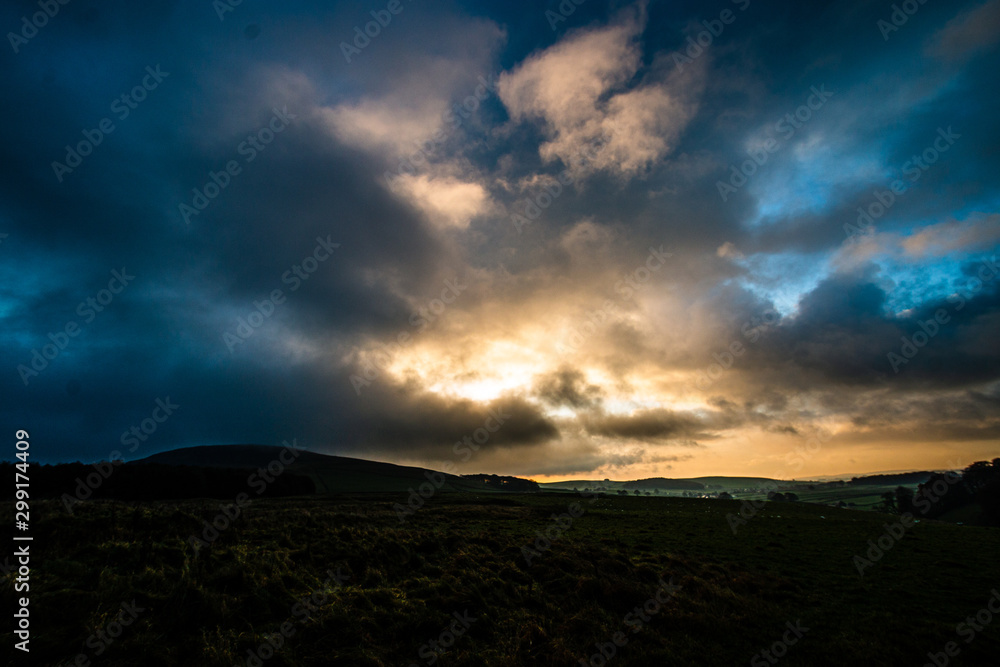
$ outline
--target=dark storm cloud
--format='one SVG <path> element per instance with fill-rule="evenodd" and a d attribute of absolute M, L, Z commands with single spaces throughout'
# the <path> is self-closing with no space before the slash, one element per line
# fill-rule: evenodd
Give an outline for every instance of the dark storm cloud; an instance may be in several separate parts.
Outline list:
<path fill-rule="evenodd" d="M 629 416 L 615 415 L 601 415 L 585 420 L 587 431 L 593 434 L 611 437 L 620 437 L 638 440 L 655 441 L 668 440 L 675 441 L 687 439 L 704 439 L 714 437 L 704 429 L 708 426 L 697 417 L 668 410 L 647 410 Z"/>
<path fill-rule="evenodd" d="M 489 448 L 516 448 L 541 444 L 559 437 L 559 430 L 551 421 L 540 413 L 537 407 L 517 398 L 502 399 L 485 405 L 459 400 L 450 400 L 436 396 L 417 396 L 393 403 L 391 412 L 383 415 L 379 407 L 366 414 L 366 419 L 357 424 L 360 451 L 377 451 L 381 453 L 399 455 L 419 455 L 437 458 L 450 458 L 455 443 L 471 437 L 479 429 L 490 428 Z"/>
<path fill-rule="evenodd" d="M 586 408 L 591 407 L 599 403 L 602 395 L 600 388 L 594 385 L 587 384 L 584 376 L 580 371 L 565 367 L 554 374 L 539 379 L 536 385 L 536 393 L 547 403 L 554 406 L 565 405 L 574 408 Z"/>
<path fill-rule="evenodd" d="M 965 266 L 966 279 L 957 281 L 956 292 L 946 297 L 928 301 L 899 316 L 886 311 L 886 295 L 881 287 L 858 276 L 837 276 L 824 281 L 801 300 L 798 314 L 761 338 L 760 354 L 747 354 L 747 370 L 789 374 L 802 373 L 836 385 L 879 387 L 896 390 L 936 387 L 944 388 L 970 386 L 995 378 L 999 356 L 994 342 L 1000 331 L 1000 303 L 996 274 L 990 267 L 990 258 Z M 984 283 L 977 276 L 981 269 L 988 278 Z"/>
<path fill-rule="evenodd" d="M 255 63 L 252 48 L 240 42 L 222 64 L 243 76 L 242 108 L 204 84 L 211 81 L 213 40 L 230 40 L 214 13 L 190 14 L 147 4 L 142 12 L 127 4 L 88 14 L 75 2 L 16 57 L 4 53 L 3 72 L 9 89 L 23 91 L 18 105 L 4 105 L 3 180 L 5 273 L 25 277 L 4 289 L 6 328 L 3 367 L 31 366 L 32 349 L 40 350 L 71 321 L 83 330 L 26 388 L 17 372 L 4 375 L 8 420 L 27 419 L 43 424 L 55 443 L 51 456 L 100 456 L 155 397 L 170 395 L 185 406 L 158 436 L 160 445 L 290 437 L 277 424 L 303 424 L 315 442 L 318 406 L 307 396 L 341 375 L 333 372 L 319 380 L 294 365 L 277 374 L 268 360 L 226 359 L 221 336 L 275 289 L 284 289 L 288 301 L 273 316 L 288 327 L 334 335 L 403 327 L 411 311 L 384 285 L 366 283 L 365 271 L 391 271 L 415 291 L 440 281 L 449 252 L 433 239 L 417 213 L 386 196 L 379 178 L 382 165 L 340 144 L 319 126 L 306 93 Z M 243 171 L 188 226 L 177 209 L 231 160 L 238 160 Z M 123 268 L 137 278 L 88 324 L 76 306 L 106 286 L 109 271 Z M 277 107 L 299 117 L 250 162 L 238 150 L 246 138 L 267 125 Z M 66 162 L 66 144 L 74 147 L 106 117 L 116 126 L 71 173 L 54 174 L 51 161 Z M 342 245 L 295 294 L 287 273 L 312 253 L 319 237 Z M 142 82 L 147 66 L 162 66 L 163 80 L 125 117 L 117 97 Z M 81 47 L 93 62 L 115 63 L 111 77 L 81 72 L 72 63 Z M 9 5 L 5 25 L 21 15 Z M 270 336 L 265 328 L 248 345 Z"/>

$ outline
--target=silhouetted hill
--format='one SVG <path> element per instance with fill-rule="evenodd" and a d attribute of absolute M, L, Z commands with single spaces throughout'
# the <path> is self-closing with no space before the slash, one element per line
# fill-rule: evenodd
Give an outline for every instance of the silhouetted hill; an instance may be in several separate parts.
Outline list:
<path fill-rule="evenodd" d="M 406 491 L 429 482 L 444 491 L 489 491 L 483 485 L 456 475 L 420 468 L 339 456 L 328 455 L 301 449 L 249 444 L 251 445 L 219 445 L 188 447 L 155 454 L 132 464 L 156 463 L 204 467 L 245 468 L 266 468 L 282 457 L 287 461 L 294 455 L 294 462 L 283 466 L 291 473 L 312 479 L 318 493 L 363 492 L 373 491 L 382 492 Z"/>
<path fill-rule="evenodd" d="M 533 481 L 512 477 L 468 478 L 427 469 L 325 454 L 294 448 L 250 444 L 199 446 L 166 451 L 132 462 L 69 463 L 32 466 L 32 498 L 60 498 L 70 505 L 76 500 L 105 499 L 134 500 L 160 500 L 194 498 L 232 498 L 244 491 L 254 497 L 274 497 L 321 494 L 371 492 L 390 493 L 415 491 L 425 496 L 428 490 L 496 493 L 538 491 Z M 0 473 L 13 478 L 14 463 L 0 462 Z M 0 492 L 0 498 L 13 498 L 13 485 Z"/>
<path fill-rule="evenodd" d="M 143 501 L 206 498 L 232 499 L 242 492 L 255 497 L 279 497 L 311 495 L 316 492 L 315 483 L 307 476 L 288 471 L 267 480 L 255 469 L 248 467 L 224 467 L 173 465 L 159 463 L 129 464 L 102 462 L 92 465 L 77 463 L 35 466 L 31 474 L 32 498 L 60 498 L 68 509 L 77 501 L 98 499 L 139 500 Z M 13 476 L 14 464 L 3 462 L 0 466 L 0 475 Z M 0 492 L 0 497 L 13 498 L 13 486 L 8 493 Z"/>
<path fill-rule="evenodd" d="M 187 447 L 161 452 L 133 462 L 134 463 L 156 463 L 168 465 L 183 465 L 204 467 L 251 468 L 265 467 L 279 456 L 285 447 L 279 446 L 248 444 L 235 444 L 231 445 L 215 445 Z M 331 458 L 336 458 L 302 449 L 295 449 L 297 463 L 318 462 Z"/>

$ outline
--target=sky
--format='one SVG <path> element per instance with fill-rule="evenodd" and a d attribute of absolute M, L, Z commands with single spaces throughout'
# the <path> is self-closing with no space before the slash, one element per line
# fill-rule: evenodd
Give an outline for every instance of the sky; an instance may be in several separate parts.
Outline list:
<path fill-rule="evenodd" d="M 470 473 L 512 474 L 542 480 L 752 475 L 787 479 L 870 471 L 955 468 L 1000 455 L 1000 305 L 996 251 L 1000 237 L 1000 2 L 686 2 L 570 0 L 536 3 L 381 0 L 370 2 L 71 2 L 66 4 L 11 1 L 0 6 L 0 84 L 0 423 L 5 434 L 28 430 L 35 462 L 134 460 L 176 447 L 229 443 L 294 444 L 314 451 Z"/>

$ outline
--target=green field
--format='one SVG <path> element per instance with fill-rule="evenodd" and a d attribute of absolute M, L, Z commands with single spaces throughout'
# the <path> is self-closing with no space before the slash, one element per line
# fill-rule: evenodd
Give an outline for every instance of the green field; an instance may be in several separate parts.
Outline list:
<path fill-rule="evenodd" d="M 704 490 L 686 492 L 695 495 L 701 494 L 716 495 L 724 490 L 738 500 L 761 500 L 767 498 L 767 493 L 762 491 L 747 491 L 747 489 L 764 487 L 782 492 L 793 491 L 801 502 L 832 506 L 837 506 L 841 501 L 855 510 L 871 510 L 883 505 L 882 494 L 895 491 L 900 484 L 848 484 L 840 486 L 811 481 L 776 480 L 768 478 L 715 476 L 675 480 L 682 482 L 697 482 L 705 486 Z M 634 495 L 634 482 L 587 480 L 573 480 L 569 481 L 541 483 L 540 487 L 548 491 L 566 491 L 604 488 L 609 493 L 614 494 L 623 489 Z M 639 485 L 639 493 L 669 497 L 685 497 L 685 491 L 677 489 L 665 489 Z M 971 508 L 967 513 L 954 515 L 959 522 L 964 518 L 974 523 L 978 515 L 977 508 Z M 917 484 L 904 484 L 908 488 L 916 492 Z M 947 520 L 953 520 L 950 514 Z"/>
<path fill-rule="evenodd" d="M 860 577 L 851 559 L 881 535 L 891 516 L 797 503 L 772 503 L 733 534 L 725 517 L 740 507 L 739 501 L 611 496 L 593 500 L 566 494 L 511 495 L 440 493 L 402 524 L 392 506 L 405 494 L 255 500 L 210 546 L 195 550 L 188 538 L 219 514 L 219 500 L 134 503 L 95 501 L 79 504 L 71 517 L 56 500 L 33 502 L 31 665 L 65 665 L 81 652 L 95 665 L 240 665 L 284 624 L 290 634 L 263 664 L 275 667 L 310 665 L 388 666 L 430 664 L 430 645 L 463 613 L 477 619 L 432 662 L 436 665 L 579 665 L 620 632 L 628 642 L 616 650 L 612 665 L 748 665 L 757 653 L 781 639 L 788 622 L 810 628 L 781 661 L 782 665 L 921 665 L 949 641 L 960 641 L 961 653 L 951 664 L 992 665 L 1000 651 L 1000 617 L 967 645 L 956 635 L 956 624 L 983 608 L 1000 581 L 1000 530 L 922 521 Z M 583 510 L 529 565 L 522 551 L 576 501 Z M 143 610 L 98 657 L 101 639 L 87 639 L 109 626 L 122 606 L 133 602 Z M 662 580 L 681 586 L 663 607 L 636 627 L 629 611 L 653 598 Z M 13 607 L 13 573 L 3 585 L 3 604 Z M 328 575 L 339 571 L 350 577 L 340 586 Z M 3 503 L 4 520 L 12 520 L 12 503 Z M 8 647 L 16 641 L 6 626 L 3 640 Z M 313 595 L 314 608 L 295 606 Z"/>

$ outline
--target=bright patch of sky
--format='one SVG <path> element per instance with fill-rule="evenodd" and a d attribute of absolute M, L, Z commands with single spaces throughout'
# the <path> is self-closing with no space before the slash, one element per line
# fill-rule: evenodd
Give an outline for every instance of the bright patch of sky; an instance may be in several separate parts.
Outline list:
<path fill-rule="evenodd" d="M 774 306 L 783 317 L 794 313 L 801 297 L 814 289 L 826 277 L 828 257 L 824 254 L 779 253 L 766 255 L 756 255 L 739 261 L 748 268 L 748 273 L 737 280 L 738 284 L 763 299 L 772 302 Z"/>

